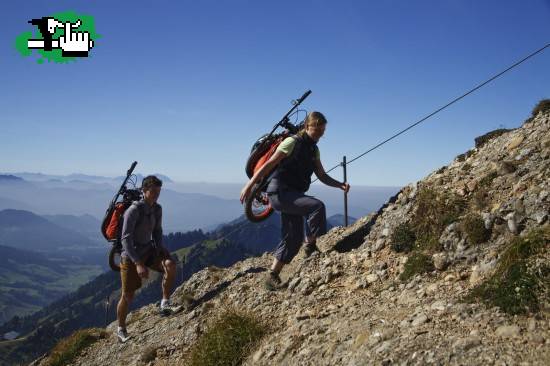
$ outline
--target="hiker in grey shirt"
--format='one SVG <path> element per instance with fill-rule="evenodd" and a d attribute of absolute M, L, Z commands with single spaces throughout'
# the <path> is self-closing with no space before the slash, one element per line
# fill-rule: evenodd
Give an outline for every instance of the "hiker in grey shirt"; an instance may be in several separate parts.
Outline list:
<path fill-rule="evenodd" d="M 122 232 L 122 244 L 123 248 L 120 267 L 122 287 L 121 296 L 117 308 L 118 329 L 117 336 L 122 343 L 129 339 L 126 329 L 126 318 L 129 306 L 134 297 L 135 291 L 141 287 L 143 279 L 148 278 L 149 269 L 163 273 L 161 309 L 161 315 L 167 315 L 181 310 L 181 306 L 171 306 L 169 300 L 171 290 L 175 281 L 176 269 L 176 261 L 163 245 L 162 226 L 162 207 L 157 203 L 163 182 L 155 176 L 147 176 L 142 183 L 143 199 L 135 202 L 125 211 Z"/>

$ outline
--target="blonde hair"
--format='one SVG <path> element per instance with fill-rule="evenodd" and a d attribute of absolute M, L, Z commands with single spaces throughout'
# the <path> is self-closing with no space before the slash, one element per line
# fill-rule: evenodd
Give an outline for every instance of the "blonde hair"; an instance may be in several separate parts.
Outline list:
<path fill-rule="evenodd" d="M 325 116 L 320 112 L 316 111 L 311 111 L 307 116 L 304 121 L 304 125 L 302 129 L 299 131 L 299 135 L 303 136 L 306 132 L 306 129 L 311 126 L 316 127 L 321 126 L 327 124 L 327 121 Z"/>

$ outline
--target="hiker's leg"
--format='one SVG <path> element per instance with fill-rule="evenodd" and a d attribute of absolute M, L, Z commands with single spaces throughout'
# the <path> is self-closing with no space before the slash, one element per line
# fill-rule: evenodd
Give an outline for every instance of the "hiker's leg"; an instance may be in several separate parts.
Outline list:
<path fill-rule="evenodd" d="M 279 273 L 284 264 L 289 264 L 298 252 L 303 240 L 303 217 L 298 215 L 291 215 L 281 211 L 281 233 L 282 239 L 274 252 L 275 260 L 272 266 L 272 270 L 275 269 L 274 272 Z M 276 271 L 278 268 L 279 272 Z"/>
<path fill-rule="evenodd" d="M 277 195 L 277 202 L 274 202 L 279 206 L 274 208 L 291 215 L 298 215 L 307 217 L 307 227 L 306 231 L 308 238 L 308 242 L 315 242 L 316 238 L 326 233 L 326 209 L 323 202 L 311 196 L 308 196 L 300 192 L 292 191 L 286 191 Z"/>
<path fill-rule="evenodd" d="M 307 196 L 301 198 L 299 204 L 305 205 L 312 211 L 309 215 L 307 219 L 307 243 L 315 243 L 316 238 L 326 233 L 326 210 L 325 206 L 323 202 L 313 197 Z"/>
<path fill-rule="evenodd" d="M 133 299 L 136 290 L 141 287 L 141 278 L 138 276 L 136 267 L 134 263 L 126 257 L 122 257 L 120 265 L 121 285 L 121 297 L 117 306 L 117 315 L 118 325 L 124 329 L 126 326 L 126 319 L 129 307 Z"/>
<path fill-rule="evenodd" d="M 121 295 L 120 299 L 117 306 L 117 314 L 118 326 L 125 329 L 126 327 L 126 319 L 128 312 L 129 305 L 130 305 L 134 297 L 134 292 L 122 292 Z"/>
<path fill-rule="evenodd" d="M 285 263 L 284 263 L 276 258 L 274 258 L 272 265 L 270 269 L 273 272 L 279 274 L 281 271 Z"/>
<path fill-rule="evenodd" d="M 176 273 L 176 265 L 173 259 L 165 259 L 162 263 L 164 271 L 162 283 L 162 299 L 168 300 L 175 281 Z"/>

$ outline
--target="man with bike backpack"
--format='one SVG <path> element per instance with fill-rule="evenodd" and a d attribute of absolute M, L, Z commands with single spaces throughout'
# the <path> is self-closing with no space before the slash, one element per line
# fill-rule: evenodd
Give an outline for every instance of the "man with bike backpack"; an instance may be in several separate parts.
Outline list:
<path fill-rule="evenodd" d="M 319 112 L 311 112 L 306 118 L 304 128 L 298 134 L 288 137 L 278 146 L 276 151 L 266 163 L 254 175 L 241 191 L 240 201 L 244 202 L 250 194 L 251 190 L 255 183 L 274 170 L 267 191 L 272 206 L 276 210 L 281 212 L 282 230 L 282 239 L 275 251 L 275 257 L 269 273 L 265 283 L 267 289 L 272 290 L 280 288 L 282 284 L 279 274 L 285 264 L 289 264 L 298 252 L 304 240 L 304 223 L 303 218 L 307 217 L 306 228 L 306 243 L 304 251 L 307 257 L 317 250 L 316 238 L 326 233 L 326 211 L 323 202 L 311 196 L 305 195 L 311 183 L 311 176 L 314 172 L 320 181 L 329 186 L 339 188 L 347 192 L 350 188 L 349 184 L 340 182 L 327 175 L 320 161 L 320 154 L 317 143 L 324 134 L 327 122 L 323 114 Z"/>
<path fill-rule="evenodd" d="M 163 182 L 155 176 L 146 176 L 142 182 L 143 199 L 139 201 L 134 201 L 130 207 L 125 211 L 122 229 L 122 249 L 120 268 L 122 287 L 121 296 L 117 308 L 118 329 L 116 334 L 121 342 L 126 342 L 129 338 L 126 328 L 126 318 L 129 306 L 134 297 L 135 291 L 141 287 L 143 279 L 148 278 L 149 269 L 163 273 L 162 288 L 162 298 L 160 308 L 161 315 L 169 315 L 182 309 L 182 306 L 172 306 L 169 301 L 170 293 L 174 284 L 176 273 L 176 261 L 163 245 L 162 226 L 162 207 L 157 203 Z"/>

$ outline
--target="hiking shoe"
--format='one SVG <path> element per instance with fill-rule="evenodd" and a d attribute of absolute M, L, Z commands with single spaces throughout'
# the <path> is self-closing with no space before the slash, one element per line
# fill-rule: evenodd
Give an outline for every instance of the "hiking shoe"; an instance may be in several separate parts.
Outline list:
<path fill-rule="evenodd" d="M 119 342 L 124 343 L 130 339 L 130 335 L 128 333 L 126 329 L 118 329 L 116 334 L 118 338 Z"/>
<path fill-rule="evenodd" d="M 306 258 L 310 256 L 315 252 L 320 252 L 315 242 L 313 243 L 306 243 L 304 247 L 304 253 Z"/>
<path fill-rule="evenodd" d="M 183 306 L 177 305 L 172 305 L 168 302 L 163 305 L 161 304 L 160 308 L 160 312 L 161 316 L 167 316 L 180 312 L 183 308 Z"/>
<path fill-rule="evenodd" d="M 264 284 L 266 289 L 270 291 L 274 291 L 279 289 L 282 288 L 282 282 L 278 274 L 274 272 L 270 271 L 269 272 L 265 280 Z"/>

